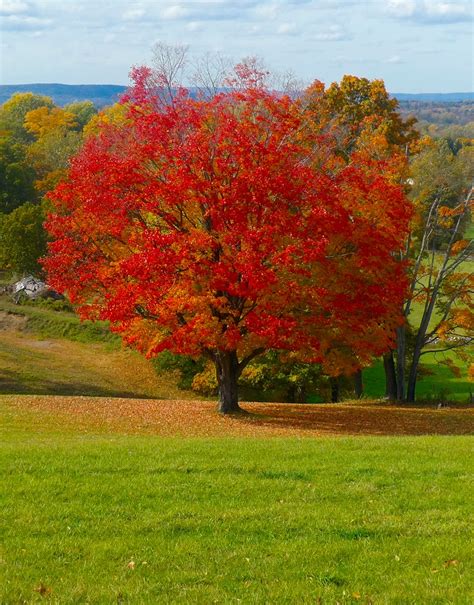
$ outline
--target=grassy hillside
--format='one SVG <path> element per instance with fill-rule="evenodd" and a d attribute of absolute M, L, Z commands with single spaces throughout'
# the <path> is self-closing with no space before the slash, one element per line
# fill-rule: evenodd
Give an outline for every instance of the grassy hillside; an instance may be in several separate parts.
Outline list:
<path fill-rule="evenodd" d="M 440 354 L 427 354 L 422 357 L 422 366 L 423 374 L 419 378 L 417 384 L 417 398 L 426 401 L 432 401 L 434 405 L 439 402 L 452 400 L 462 403 L 471 403 L 474 390 L 474 384 L 468 380 L 466 364 L 452 353 L 444 353 Z M 367 397 L 379 397 L 384 393 L 385 385 L 385 376 L 382 362 L 376 362 L 373 366 L 365 370 L 363 374 L 364 392 Z M 455 376 L 449 367 L 440 363 L 448 357 L 460 371 L 460 376 Z"/>
<path fill-rule="evenodd" d="M 107 325 L 102 323 L 82 322 L 72 313 L 54 310 L 54 305 L 46 307 L 26 305 L 16 306 L 4 296 L 0 301 L 0 393 L 51 394 L 134 397 L 154 397 L 162 399 L 196 399 L 196 393 L 177 389 L 178 375 L 174 372 L 163 372 L 157 375 L 151 363 L 135 352 L 123 348 L 118 337 L 110 333 Z M 443 353 L 424 356 L 423 363 L 427 372 L 420 380 L 418 386 L 418 397 L 426 399 L 432 399 L 434 403 L 440 399 L 451 399 L 464 403 L 470 401 L 473 385 L 468 381 L 466 364 L 455 357 Z M 385 388 L 383 366 L 377 361 L 372 367 L 364 371 L 365 396 L 378 399 L 383 396 Z M 457 364 L 461 372 L 459 377 L 454 376 L 447 366 L 439 363 L 448 356 Z"/>
<path fill-rule="evenodd" d="M 62 394 L 131 397 L 153 397 L 164 399 L 197 396 L 180 390 L 176 387 L 177 379 L 173 372 L 157 376 L 150 362 L 137 353 L 122 347 L 119 338 L 111 333 L 105 324 L 81 323 L 74 314 L 40 307 L 14 305 L 3 298 L 0 302 L 0 393 Z"/>

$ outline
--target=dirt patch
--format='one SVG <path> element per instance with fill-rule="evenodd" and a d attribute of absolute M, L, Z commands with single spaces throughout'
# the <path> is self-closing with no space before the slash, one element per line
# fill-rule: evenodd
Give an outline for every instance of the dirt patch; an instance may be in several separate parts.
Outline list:
<path fill-rule="evenodd" d="M 183 400 L 171 401 L 96 397 L 4 396 L 3 401 L 9 408 L 14 407 L 20 412 L 31 412 L 38 420 L 38 426 L 45 430 L 49 427 L 70 427 L 80 432 L 99 431 L 133 434 L 150 434 L 166 436 L 248 436 L 252 437 L 289 436 L 360 435 L 421 435 L 432 434 L 453 435 L 474 434 L 474 409 L 445 409 L 407 408 L 375 404 L 306 405 L 247 403 L 241 405 L 250 413 L 242 417 L 223 417 L 217 413 L 215 403 Z"/>
<path fill-rule="evenodd" d="M 0 311 L 0 331 L 21 331 L 26 328 L 27 321 L 27 317 L 17 314 Z"/>
<path fill-rule="evenodd" d="M 28 340 L 28 345 L 34 348 L 39 349 L 47 349 L 58 348 L 59 344 L 57 342 L 49 340 Z"/>

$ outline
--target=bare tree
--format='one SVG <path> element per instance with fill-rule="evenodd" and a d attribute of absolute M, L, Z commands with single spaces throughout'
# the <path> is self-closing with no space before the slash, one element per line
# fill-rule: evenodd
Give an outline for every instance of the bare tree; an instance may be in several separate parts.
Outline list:
<path fill-rule="evenodd" d="M 158 41 L 152 48 L 152 62 L 153 72 L 149 81 L 156 90 L 156 94 L 168 102 L 172 99 L 176 89 L 183 85 L 184 78 L 206 98 L 212 97 L 225 88 L 237 88 L 248 84 L 248 79 L 252 78 L 256 87 L 264 86 L 295 98 L 301 94 L 306 85 L 304 81 L 298 78 L 292 70 L 279 73 L 270 71 L 260 57 L 246 57 L 236 64 L 234 60 L 218 52 L 209 52 L 190 60 L 189 55 L 189 49 L 187 45 L 177 44 L 173 45 Z"/>
<path fill-rule="evenodd" d="M 231 72 L 233 63 L 231 59 L 219 53 L 207 53 L 192 61 L 193 72 L 190 80 L 193 85 L 196 86 L 204 97 L 209 98 L 215 95 L 224 88 L 226 80 L 228 79 Z"/>
<path fill-rule="evenodd" d="M 293 98 L 298 98 L 307 87 L 307 83 L 302 79 L 297 76 L 293 70 L 288 70 L 283 72 L 274 74 L 271 79 L 271 84 L 272 88 L 285 94 Z"/>
<path fill-rule="evenodd" d="M 183 78 L 188 60 L 188 46 L 180 44 L 173 45 L 162 42 L 157 42 L 152 48 L 152 64 L 153 68 L 152 83 L 156 89 L 156 94 L 164 102 L 172 102 L 175 89 L 183 85 Z"/>
<path fill-rule="evenodd" d="M 472 311 L 472 288 L 473 276 L 472 271 L 462 272 L 462 265 L 474 252 L 474 241 L 462 240 L 463 225 L 470 213 L 474 197 L 474 188 L 471 188 L 465 199 L 452 209 L 443 206 L 438 196 L 430 205 L 426 213 L 418 249 L 412 264 L 409 294 L 403 310 L 407 325 L 415 301 L 423 305 L 421 318 L 414 330 L 414 342 L 408 359 L 407 334 L 407 326 L 401 326 L 397 332 L 397 360 L 396 369 L 389 359 L 384 359 L 389 395 L 392 399 L 395 394 L 393 388 L 396 384 L 396 399 L 415 402 L 417 376 L 421 357 L 429 353 L 439 353 L 465 347 L 474 340 L 473 336 L 466 331 Z M 434 244 L 441 234 L 449 237 L 444 251 L 440 252 Z M 407 261 L 412 253 L 413 236 L 410 236 L 403 258 Z M 439 312 L 436 321 L 432 322 L 435 309 Z"/>

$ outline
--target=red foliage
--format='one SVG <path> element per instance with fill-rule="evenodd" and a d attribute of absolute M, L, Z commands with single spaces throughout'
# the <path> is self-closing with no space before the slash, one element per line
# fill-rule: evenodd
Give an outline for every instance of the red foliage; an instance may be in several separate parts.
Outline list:
<path fill-rule="evenodd" d="M 329 138 L 309 129 L 314 124 L 299 101 L 273 95 L 254 85 L 205 100 L 192 100 L 182 90 L 169 104 L 157 103 L 150 93 L 149 70 L 136 70 L 137 85 L 127 97 L 131 113 L 125 125 L 105 124 L 97 137 L 89 139 L 72 163 L 68 179 L 49 196 L 54 208 L 46 225 L 53 240 L 45 264 L 51 286 L 69 294 L 84 318 L 108 319 L 127 342 L 151 357 L 164 349 L 194 355 L 236 350 L 241 360 L 261 349 L 272 348 L 299 351 L 304 359 L 324 361 L 332 374 L 356 367 L 389 346 L 405 293 L 404 267 L 394 256 L 404 239 L 411 210 L 400 187 L 392 182 L 389 162 L 354 153 L 349 165 L 339 166 Z"/>

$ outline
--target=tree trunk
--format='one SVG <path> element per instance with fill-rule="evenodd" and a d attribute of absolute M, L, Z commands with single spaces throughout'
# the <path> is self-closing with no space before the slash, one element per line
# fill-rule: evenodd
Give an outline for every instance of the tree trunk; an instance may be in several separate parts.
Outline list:
<path fill-rule="evenodd" d="M 338 403 L 339 399 L 339 382 L 338 377 L 330 377 L 331 395 L 331 402 L 334 403 Z"/>
<path fill-rule="evenodd" d="M 396 380 L 397 398 L 400 402 L 405 400 L 405 371 L 406 349 L 406 326 L 400 326 L 397 330 L 397 365 Z"/>
<path fill-rule="evenodd" d="M 435 286 L 431 294 L 431 297 L 428 304 L 425 308 L 416 336 L 413 353 L 411 360 L 407 388 L 407 401 L 411 403 L 415 402 L 418 368 L 422 350 L 425 344 L 426 335 L 436 302 L 439 290 L 439 286 Z"/>
<path fill-rule="evenodd" d="M 360 368 L 354 375 L 354 389 L 356 398 L 359 399 L 362 397 L 363 391 L 363 382 L 362 371 Z"/>
<path fill-rule="evenodd" d="M 302 386 L 292 383 L 288 388 L 286 398 L 288 403 L 306 403 L 306 389 Z"/>
<path fill-rule="evenodd" d="M 238 403 L 238 387 L 239 367 L 237 355 L 236 351 L 218 351 L 215 356 L 216 375 L 218 384 L 219 404 L 219 412 L 223 414 L 229 414 L 243 412 Z"/>
<path fill-rule="evenodd" d="M 385 373 L 385 394 L 389 401 L 395 401 L 397 397 L 397 380 L 394 361 L 393 356 L 393 352 L 391 351 L 383 356 L 384 369 Z"/>
<path fill-rule="evenodd" d="M 303 386 L 299 386 L 296 388 L 295 397 L 295 402 L 298 403 L 302 403 L 302 404 L 306 403 L 306 390 Z"/>
<path fill-rule="evenodd" d="M 421 354 L 421 345 L 417 342 L 416 342 L 411 363 L 410 368 L 408 379 L 407 390 L 407 402 L 411 403 L 415 403 L 416 393 L 416 384 L 417 380 L 418 368 L 419 363 Z"/>
<path fill-rule="evenodd" d="M 293 383 L 292 385 L 291 383 L 287 390 L 287 394 L 286 398 L 288 403 L 296 403 L 297 399 L 297 394 L 296 385 Z"/>

